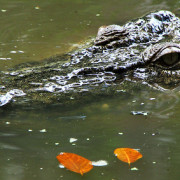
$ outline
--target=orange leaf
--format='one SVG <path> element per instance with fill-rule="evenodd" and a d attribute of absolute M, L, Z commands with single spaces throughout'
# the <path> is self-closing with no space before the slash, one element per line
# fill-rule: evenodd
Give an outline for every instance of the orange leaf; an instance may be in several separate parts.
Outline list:
<path fill-rule="evenodd" d="M 60 163 L 68 169 L 77 173 L 80 173 L 82 175 L 87 172 L 91 170 L 93 167 L 92 162 L 89 160 L 83 157 L 73 153 L 68 153 L 65 152 L 61 153 L 56 157 Z"/>
<path fill-rule="evenodd" d="M 118 148 L 114 150 L 114 154 L 116 155 L 118 159 L 127 163 L 130 165 L 130 163 L 132 163 L 136 161 L 141 158 L 142 158 L 142 154 L 136 150 L 135 149 L 127 148 Z"/>

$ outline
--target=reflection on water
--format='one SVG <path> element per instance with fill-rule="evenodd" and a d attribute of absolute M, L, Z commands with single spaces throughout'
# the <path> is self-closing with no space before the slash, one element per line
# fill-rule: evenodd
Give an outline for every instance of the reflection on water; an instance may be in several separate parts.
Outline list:
<path fill-rule="evenodd" d="M 179 0 L 161 0 L 157 2 L 150 0 L 140 0 L 136 1 L 128 0 L 123 0 L 119 1 L 115 0 L 98 0 L 100 1 L 92 0 L 85 0 L 87 1 L 80 0 L 76 1 L 68 0 L 55 0 L 51 2 L 48 0 L 28 1 L 20 0 L 0 0 L 1 7 L 0 10 L 0 52 L 0 70 L 3 70 L 23 62 L 35 61 L 39 61 L 45 58 L 47 58 L 53 55 L 69 51 L 72 47 L 78 46 L 79 41 L 85 40 L 91 36 L 95 36 L 99 27 L 103 25 L 116 24 L 123 24 L 127 21 L 138 17 L 152 10 L 167 9 L 174 11 L 179 7 Z"/>
<path fill-rule="evenodd" d="M 144 92 L 143 91 L 129 97 L 125 93 L 118 97 L 110 98 L 102 96 L 101 100 L 75 107 L 63 107 L 59 105 L 52 105 L 45 108 L 35 107 L 31 109 L 21 109 L 8 107 L 1 112 L 0 131 L 0 151 L 1 155 L 0 164 L 1 164 L 0 175 L 1 179 L 69 179 L 81 179 L 80 175 L 76 174 L 65 169 L 60 168 L 55 156 L 62 152 L 70 152 L 78 154 L 91 160 L 97 163 L 107 162 L 105 166 L 94 167 L 92 171 L 84 175 L 83 178 L 88 179 L 147 179 L 145 178 L 162 180 L 177 179 L 177 168 L 179 165 L 179 152 L 180 148 L 179 141 L 179 110 L 180 104 L 178 92 L 169 94 L 164 93 Z M 121 162 L 114 156 L 113 151 L 119 147 L 128 147 L 140 150 L 144 157 L 129 167 L 126 163 Z M 130 111 L 149 111 L 148 115 L 133 115 Z"/>

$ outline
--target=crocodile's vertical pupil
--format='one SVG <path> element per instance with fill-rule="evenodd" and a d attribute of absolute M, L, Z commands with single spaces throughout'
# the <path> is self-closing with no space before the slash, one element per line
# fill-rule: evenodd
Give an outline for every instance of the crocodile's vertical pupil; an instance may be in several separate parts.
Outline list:
<path fill-rule="evenodd" d="M 180 55 L 179 53 L 170 53 L 163 56 L 163 62 L 167 65 L 169 66 L 174 64 L 179 61 Z"/>

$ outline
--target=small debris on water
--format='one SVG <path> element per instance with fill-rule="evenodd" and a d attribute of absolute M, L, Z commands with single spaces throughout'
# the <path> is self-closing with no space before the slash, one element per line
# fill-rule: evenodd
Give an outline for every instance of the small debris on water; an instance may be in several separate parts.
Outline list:
<path fill-rule="evenodd" d="M 42 133 L 44 133 L 48 131 L 45 129 L 41 129 L 43 130 L 38 130 Z"/>
<path fill-rule="evenodd" d="M 25 52 L 21 50 L 17 51 L 20 53 L 24 53 Z"/>
<path fill-rule="evenodd" d="M 38 6 L 36 6 L 35 9 L 38 10 L 41 8 Z"/>
<path fill-rule="evenodd" d="M 97 161 L 92 161 L 92 165 L 95 166 L 107 166 L 108 164 L 108 162 L 104 160 L 101 160 Z"/>
<path fill-rule="evenodd" d="M 96 14 L 97 17 L 101 16 L 99 15 L 101 14 Z"/>
<path fill-rule="evenodd" d="M 117 134 L 122 135 L 123 135 L 123 132 L 120 132 Z"/>
<path fill-rule="evenodd" d="M 134 167 L 129 170 L 135 171 L 140 170 L 136 167 Z"/>
<path fill-rule="evenodd" d="M 11 124 L 11 123 L 7 121 L 7 122 L 4 123 L 7 125 Z"/>
<path fill-rule="evenodd" d="M 10 51 L 10 53 L 14 54 L 18 52 L 16 51 Z"/>
<path fill-rule="evenodd" d="M 61 164 L 59 164 L 59 168 L 66 168 Z"/>
<path fill-rule="evenodd" d="M 40 168 L 40 170 L 43 170 L 43 168 Z"/>
<path fill-rule="evenodd" d="M 148 114 L 148 112 L 144 111 L 131 111 L 131 114 L 136 115 L 142 115 L 147 116 Z"/>
<path fill-rule="evenodd" d="M 157 98 L 150 98 L 150 100 L 155 100 Z"/>
<path fill-rule="evenodd" d="M 7 10 L 3 9 L 1 9 L 1 12 L 7 12 Z"/>
<path fill-rule="evenodd" d="M 56 146 L 60 145 L 58 144 L 60 143 L 55 143 Z"/>
<path fill-rule="evenodd" d="M 11 58 L 0 58 L 0 60 L 11 60 Z"/>
<path fill-rule="evenodd" d="M 151 163 L 156 164 L 155 160 L 154 162 Z"/>
<path fill-rule="evenodd" d="M 32 132 L 33 130 L 32 129 L 28 129 L 28 132 Z"/>
<path fill-rule="evenodd" d="M 25 52 L 21 50 L 16 51 L 14 50 L 10 51 L 11 54 L 21 53 L 21 54 Z"/>
<path fill-rule="evenodd" d="M 131 101 L 134 103 L 137 101 L 135 100 Z"/>
<path fill-rule="evenodd" d="M 69 141 L 71 143 L 75 142 L 79 139 L 74 138 L 70 138 Z"/>
<path fill-rule="evenodd" d="M 88 141 L 91 139 L 89 138 L 85 139 Z"/>
<path fill-rule="evenodd" d="M 107 104 L 103 104 L 102 107 L 104 109 L 108 109 L 109 107 L 109 105 Z"/>

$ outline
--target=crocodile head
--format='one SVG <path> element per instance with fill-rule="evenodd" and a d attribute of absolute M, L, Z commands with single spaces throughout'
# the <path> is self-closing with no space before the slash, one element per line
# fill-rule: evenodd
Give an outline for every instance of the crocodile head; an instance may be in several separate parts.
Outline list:
<path fill-rule="evenodd" d="M 144 17 L 128 23 L 123 26 L 113 25 L 100 27 L 95 40 L 95 45 L 104 47 L 107 49 L 112 49 L 112 50 L 107 57 L 111 62 L 111 57 L 117 59 L 118 63 L 111 65 L 113 72 L 120 72 L 126 71 L 126 77 L 128 73 L 130 79 L 142 80 L 161 89 L 164 87 L 170 89 L 180 86 L 180 29 L 179 31 L 180 23 L 179 18 L 175 17 L 171 12 L 167 11 L 158 11 L 160 12 L 151 13 Z M 126 52 L 130 52 L 127 55 Z"/>
<path fill-rule="evenodd" d="M 21 66 L 10 71 L 1 73 L 1 84 L 3 84 L 1 91 L 4 95 L 0 96 L 1 103 L 0 105 L 5 105 L 14 97 L 26 94 L 26 96 L 36 100 L 45 102 L 56 99 L 56 100 L 71 99 L 71 97 L 77 96 L 76 99 L 85 94 L 100 94 L 106 92 L 113 92 L 124 89 L 127 91 L 132 87 L 126 82 L 131 82 L 131 84 L 144 84 L 161 90 L 179 88 L 180 82 L 180 19 L 172 13 L 168 11 L 157 11 L 159 12 L 152 13 L 133 21 L 131 21 L 122 26 L 116 25 L 104 26 L 100 27 L 96 39 L 84 45 L 84 47 L 64 55 L 53 57 L 41 64 L 29 67 Z M 13 89 L 16 89 L 16 93 L 12 93 Z M 66 63 L 62 63 L 62 61 L 66 61 Z"/>

